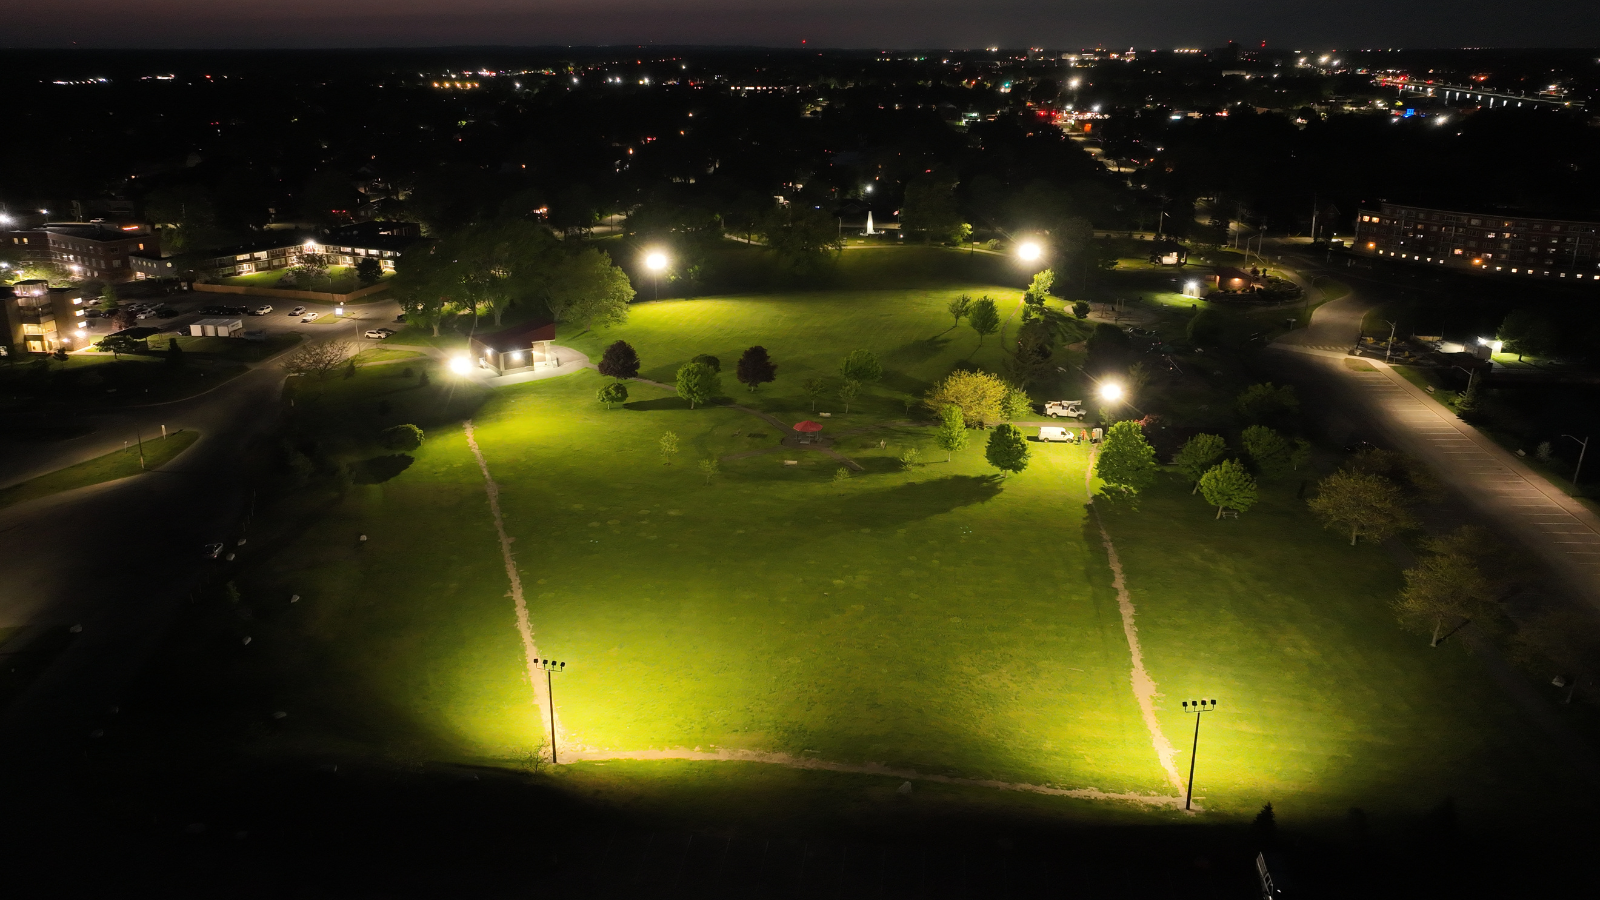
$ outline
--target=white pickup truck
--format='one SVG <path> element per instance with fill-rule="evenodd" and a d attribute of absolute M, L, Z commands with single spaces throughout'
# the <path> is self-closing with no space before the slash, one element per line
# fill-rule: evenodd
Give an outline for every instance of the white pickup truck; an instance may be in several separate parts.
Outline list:
<path fill-rule="evenodd" d="M 1067 401 L 1050 401 L 1045 404 L 1045 414 L 1051 418 L 1066 417 L 1080 419 L 1086 417 L 1086 411 L 1082 408 L 1082 400 L 1071 400 Z"/>

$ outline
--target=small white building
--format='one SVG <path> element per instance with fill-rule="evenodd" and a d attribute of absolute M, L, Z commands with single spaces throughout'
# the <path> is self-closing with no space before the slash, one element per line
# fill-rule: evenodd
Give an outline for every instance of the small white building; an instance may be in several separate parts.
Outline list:
<path fill-rule="evenodd" d="M 238 337 L 242 336 L 244 329 L 242 320 L 237 318 L 204 318 L 191 322 L 190 327 L 190 336 L 207 336 Z"/>

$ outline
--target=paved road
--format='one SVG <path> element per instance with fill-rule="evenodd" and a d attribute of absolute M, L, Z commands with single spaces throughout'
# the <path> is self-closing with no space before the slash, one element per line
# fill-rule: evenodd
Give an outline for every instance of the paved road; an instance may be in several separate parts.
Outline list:
<path fill-rule="evenodd" d="M 1354 287 L 1349 295 L 1316 309 L 1309 328 L 1290 333 L 1273 345 L 1284 362 L 1332 387 L 1349 402 L 1350 411 L 1380 433 L 1392 447 L 1426 461 L 1439 476 L 1500 531 L 1522 543 L 1580 597 L 1600 608 L 1600 518 L 1472 426 L 1462 421 L 1384 363 L 1370 360 L 1375 372 L 1354 372 L 1345 367 L 1343 349 L 1355 344 L 1363 314 L 1385 296 L 1386 286 L 1378 280 L 1306 263 L 1302 272 L 1334 275 Z"/>

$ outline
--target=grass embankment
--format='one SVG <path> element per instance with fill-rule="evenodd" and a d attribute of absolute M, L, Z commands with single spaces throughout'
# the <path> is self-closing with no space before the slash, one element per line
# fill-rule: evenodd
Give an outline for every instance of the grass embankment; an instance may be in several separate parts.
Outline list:
<path fill-rule="evenodd" d="M 225 337 L 189 336 L 180 336 L 175 339 L 184 353 L 237 362 L 253 363 L 267 359 L 296 345 L 303 339 L 298 333 L 279 333 L 268 335 L 261 341 Z M 150 349 L 166 353 L 168 344 L 159 343 Z"/>
<path fill-rule="evenodd" d="M 356 274 L 354 267 L 334 266 L 328 268 L 328 277 L 319 279 L 313 285 L 305 286 L 298 283 L 291 285 L 279 285 L 290 269 L 277 269 L 218 279 L 220 284 L 240 286 L 274 288 L 283 287 L 290 290 L 301 290 L 330 293 L 348 293 L 369 285 L 361 281 Z"/>
<path fill-rule="evenodd" d="M 609 412 L 593 398 L 604 379 L 589 371 L 489 392 L 447 378 L 427 363 L 434 385 L 421 389 L 390 367 L 363 369 L 354 378 L 296 384 L 298 410 L 356 458 L 381 427 L 409 419 L 429 429 L 428 441 L 379 483 L 361 485 L 245 582 L 247 598 L 300 593 L 302 602 L 253 630 L 263 647 L 282 647 L 278 672 L 298 705 L 295 740 L 314 746 L 369 744 L 438 759 L 521 759 L 543 742 L 482 477 L 457 422 L 469 413 L 501 498 L 541 655 L 568 661 L 555 683 L 558 711 L 569 741 L 596 749 L 741 748 L 849 763 L 882 762 L 939 774 L 1170 794 L 1129 686 L 1129 655 L 1100 537 L 1083 508 L 1083 448 L 1040 445 L 1028 471 L 1000 481 L 982 460 L 981 438 L 947 464 L 922 429 L 887 427 L 843 439 L 835 446 L 867 470 L 835 484 L 838 460 L 793 449 L 727 460 L 707 485 L 697 461 L 777 446 L 778 428 L 729 408 L 692 409 L 668 392 L 635 383 L 627 406 Z M 1371 546 L 1348 547 L 1316 526 L 1289 486 L 1268 486 L 1260 507 L 1224 523 L 1180 484 L 1155 488 L 1136 511 L 1107 511 L 1107 523 L 1122 552 L 1164 730 L 1186 772 L 1189 720 L 1177 700 L 1207 695 L 1223 701 L 1202 736 L 1198 791 L 1213 814 L 1249 816 L 1266 800 L 1300 815 L 1338 818 L 1351 806 L 1410 813 L 1435 806 L 1463 772 L 1474 784 L 1473 807 L 1531 795 L 1565 797 L 1551 761 L 1473 662 L 1398 629 L 1388 605 L 1400 583 L 1396 566 Z M 733 396 L 790 421 L 812 415 L 796 384 L 859 346 L 878 350 L 889 374 L 827 432 L 904 418 L 902 401 L 960 362 L 997 360 L 993 345 L 939 317 L 950 291 L 839 291 L 640 305 L 626 327 L 572 340 L 592 352 L 621 336 L 640 349 L 647 375 L 664 380 L 693 353 L 718 354 L 728 372 L 742 347 L 761 342 L 779 363 L 779 381 L 752 397 L 724 376 Z M 682 451 L 665 466 L 656 442 L 670 429 Z M 918 446 L 925 464 L 903 472 L 895 455 Z"/>
<path fill-rule="evenodd" d="M 194 431 L 177 431 L 163 439 L 158 437 L 143 442 L 144 466 L 140 462 L 139 446 L 131 446 L 0 490 L 0 508 L 50 495 L 132 476 L 160 468 L 186 450 L 200 435 Z"/>

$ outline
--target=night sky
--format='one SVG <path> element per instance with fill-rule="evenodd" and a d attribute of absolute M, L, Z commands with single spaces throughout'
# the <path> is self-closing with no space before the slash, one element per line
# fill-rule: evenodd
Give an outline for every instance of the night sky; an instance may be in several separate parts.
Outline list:
<path fill-rule="evenodd" d="M 1536 4 L 1489 0 L 978 0 L 503 0 L 104 0 L 98 3 L 0 1 L 0 47 L 372 47 L 377 46 L 679 44 L 844 47 L 1077 47 L 1081 46 L 1212 47 L 1229 40 L 1287 48 L 1470 46 L 1575 47 L 1600 45 L 1600 2 L 1573 0 Z"/>

